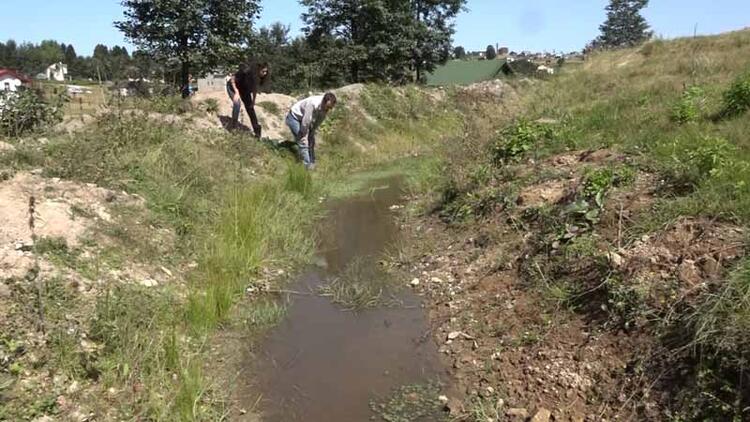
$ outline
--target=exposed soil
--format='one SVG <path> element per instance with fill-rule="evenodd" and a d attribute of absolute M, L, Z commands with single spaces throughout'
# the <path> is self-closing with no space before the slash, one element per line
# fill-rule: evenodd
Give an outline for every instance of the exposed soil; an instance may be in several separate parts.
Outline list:
<path fill-rule="evenodd" d="M 623 281 L 622 290 L 639 293 L 642 303 L 654 312 L 669 312 L 669 306 L 689 299 L 726 274 L 726 269 L 744 254 L 745 232 L 734 225 L 701 219 L 681 219 L 631 242 L 623 235 L 658 198 L 658 178 L 638 170 L 631 184 L 608 193 L 602 216 L 590 231 L 576 232 L 552 243 L 542 222 L 527 219 L 530 210 L 547 207 L 562 211 L 577 197 L 583 168 L 625 163 L 624 156 L 608 150 L 569 153 L 522 165 L 517 174 L 546 172 L 563 176 L 521 188 L 517 207 L 501 210 L 468 225 L 452 226 L 434 216 L 405 217 L 401 228 L 409 233 L 413 243 L 400 266 L 412 272 L 420 280 L 412 286 L 428 299 L 434 339 L 451 368 L 458 393 L 452 412 L 465 421 L 478 401 L 497 412 L 497 420 L 522 421 L 540 413 L 544 421 L 548 408 L 554 421 L 663 420 L 660 391 L 653 391 L 660 374 L 638 370 L 648 358 L 664 351 L 649 321 L 639 314 L 627 315 L 634 320 L 624 325 L 618 305 L 607 300 L 603 290 L 612 288 L 605 281 L 613 277 Z M 579 285 L 575 308 L 566 307 L 551 286 L 563 280 Z M 560 248 L 580 237 L 593 238 L 592 249 L 579 257 L 566 257 Z"/>

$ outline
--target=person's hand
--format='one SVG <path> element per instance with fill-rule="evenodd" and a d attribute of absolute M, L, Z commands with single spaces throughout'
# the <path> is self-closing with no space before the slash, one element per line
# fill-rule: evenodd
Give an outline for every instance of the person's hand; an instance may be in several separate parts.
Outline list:
<path fill-rule="evenodd" d="M 232 100 L 233 100 L 234 103 L 236 103 L 240 102 L 241 98 L 239 94 L 237 93 L 235 93 L 235 94 Z"/>

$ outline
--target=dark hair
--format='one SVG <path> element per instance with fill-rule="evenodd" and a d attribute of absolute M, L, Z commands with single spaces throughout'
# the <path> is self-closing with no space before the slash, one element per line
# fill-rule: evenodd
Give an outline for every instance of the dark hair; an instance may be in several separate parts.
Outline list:
<path fill-rule="evenodd" d="M 325 94 L 323 98 L 323 103 L 329 103 L 329 102 L 333 105 L 335 105 L 337 102 L 337 98 L 334 93 L 330 92 L 329 92 Z"/>
<path fill-rule="evenodd" d="M 267 86 L 270 79 L 270 65 L 266 62 L 258 62 L 251 60 L 246 63 L 240 64 L 239 69 L 236 75 L 236 81 L 241 92 L 259 92 L 261 88 L 263 88 Z M 260 75 L 262 69 L 267 69 L 268 73 L 264 76 Z"/>

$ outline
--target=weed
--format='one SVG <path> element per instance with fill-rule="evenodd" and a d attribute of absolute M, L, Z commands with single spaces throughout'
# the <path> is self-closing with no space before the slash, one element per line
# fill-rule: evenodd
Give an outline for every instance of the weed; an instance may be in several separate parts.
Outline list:
<path fill-rule="evenodd" d="M 703 89 L 698 86 L 692 86 L 684 90 L 680 98 L 673 107 L 672 112 L 672 120 L 680 124 L 684 124 L 693 122 L 697 120 L 705 106 L 705 94 Z"/>
<path fill-rule="evenodd" d="M 207 113 L 213 114 L 218 113 L 219 109 L 219 104 L 217 100 L 213 98 L 210 98 L 203 101 L 203 107 Z"/>
<path fill-rule="evenodd" d="M 258 106 L 271 114 L 275 115 L 279 115 L 281 111 L 279 107 L 276 103 L 268 101 L 263 101 L 257 103 Z"/>
<path fill-rule="evenodd" d="M 390 297 L 390 293 L 394 288 L 393 283 L 385 272 L 380 271 L 375 263 L 362 258 L 358 258 L 352 261 L 339 276 L 334 278 L 326 285 L 320 288 L 320 294 L 330 298 L 333 302 L 341 305 L 350 310 L 360 310 L 382 306 L 391 306 L 398 303 Z"/>
<path fill-rule="evenodd" d="M 433 383 L 423 385 L 409 385 L 398 388 L 388 398 L 381 402 L 371 401 L 371 409 L 387 422 L 407 422 L 420 420 L 441 421 L 446 419 L 445 414 L 442 410 L 442 405 L 438 399 L 441 388 L 439 384 Z"/>
<path fill-rule="evenodd" d="M 496 164 L 500 164 L 512 161 L 518 161 L 539 142 L 553 139 L 555 135 L 554 129 L 549 125 L 545 125 L 536 123 L 532 123 L 526 120 L 520 120 L 511 126 L 502 130 L 495 139 L 491 146 L 493 158 Z"/>
<path fill-rule="evenodd" d="M 24 134 L 42 129 L 62 121 L 64 97 L 60 96 L 49 102 L 45 101 L 35 90 L 25 90 L 18 92 L 0 92 L 0 134 L 9 137 L 16 137 Z"/>
<path fill-rule="evenodd" d="M 750 109 L 750 72 L 746 72 L 735 80 L 727 91 L 723 94 L 723 108 L 722 115 L 728 117 L 733 117 L 738 116 Z"/>
<path fill-rule="evenodd" d="M 297 192 L 305 198 L 309 198 L 312 194 L 314 190 L 313 181 L 309 171 L 306 170 L 302 165 L 295 163 L 289 163 L 287 167 L 286 176 L 286 189 L 292 192 Z"/>

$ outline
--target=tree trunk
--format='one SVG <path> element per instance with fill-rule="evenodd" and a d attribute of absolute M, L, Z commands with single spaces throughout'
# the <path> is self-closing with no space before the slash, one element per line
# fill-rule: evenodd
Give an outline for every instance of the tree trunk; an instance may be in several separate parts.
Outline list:
<path fill-rule="evenodd" d="M 188 98 L 190 94 L 189 86 L 190 80 L 189 76 L 190 74 L 190 64 L 189 59 L 183 58 L 181 65 L 181 88 L 182 98 Z"/>

